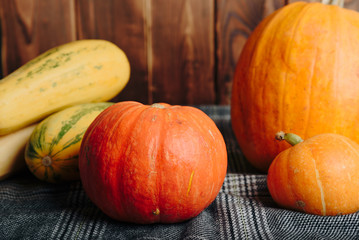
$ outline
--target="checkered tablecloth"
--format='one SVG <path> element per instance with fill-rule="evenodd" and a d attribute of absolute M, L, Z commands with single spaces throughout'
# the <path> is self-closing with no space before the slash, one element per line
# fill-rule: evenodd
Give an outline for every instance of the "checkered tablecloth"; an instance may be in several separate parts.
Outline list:
<path fill-rule="evenodd" d="M 0 182 L 0 239 L 145 239 L 149 240 L 162 239 L 225 239 L 339 239 L 359 239 L 359 213 L 341 216 L 327 217 L 311 215 L 283 209 L 278 207 L 270 197 L 266 184 L 266 175 L 257 172 L 243 157 L 232 131 L 230 121 L 230 110 L 228 106 L 200 106 L 200 108 L 214 120 L 225 138 L 228 152 L 228 172 L 222 188 L 215 201 L 198 216 L 186 222 L 175 224 L 161 224 L 143 225 L 129 224 L 115 221 L 107 217 L 89 200 L 84 191 L 80 181 L 59 185 L 47 184 L 36 179 L 27 171 Z"/>

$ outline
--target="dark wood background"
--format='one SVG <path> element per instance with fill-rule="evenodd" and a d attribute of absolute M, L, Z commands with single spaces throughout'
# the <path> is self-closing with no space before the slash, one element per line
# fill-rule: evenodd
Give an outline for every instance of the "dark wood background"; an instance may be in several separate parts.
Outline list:
<path fill-rule="evenodd" d="M 273 0 L 0 0 L 1 34 L 1 76 L 5 76 L 49 48 L 78 39 L 94 38 L 112 41 L 126 52 L 132 68 L 130 82 L 114 101 L 135 100 L 144 103 L 163 102 L 186 105 L 213 104 L 225 105 L 230 103 L 232 77 L 238 57 L 247 38 L 259 22 L 270 13 L 286 4 L 295 1 Z M 345 8 L 359 10 L 359 0 L 345 1 Z"/>

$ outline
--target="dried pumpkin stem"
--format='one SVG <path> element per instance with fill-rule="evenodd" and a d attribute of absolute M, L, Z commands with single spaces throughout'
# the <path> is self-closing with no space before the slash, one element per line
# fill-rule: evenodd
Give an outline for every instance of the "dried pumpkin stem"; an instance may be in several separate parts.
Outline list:
<path fill-rule="evenodd" d="M 290 144 L 293 146 L 303 141 L 303 139 L 297 135 L 293 133 L 285 133 L 282 131 L 281 131 L 277 133 L 275 137 L 276 139 L 282 141 L 280 140 L 285 140 Z"/>
<path fill-rule="evenodd" d="M 344 0 L 322 0 L 321 2 L 322 4 L 331 5 L 335 5 L 340 7 L 344 7 Z"/>

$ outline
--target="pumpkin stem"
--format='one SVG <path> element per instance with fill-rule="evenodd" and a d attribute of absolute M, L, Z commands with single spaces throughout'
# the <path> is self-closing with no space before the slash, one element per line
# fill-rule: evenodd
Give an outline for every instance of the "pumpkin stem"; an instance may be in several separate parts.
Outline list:
<path fill-rule="evenodd" d="M 276 139 L 282 141 L 280 140 L 285 140 L 290 144 L 293 146 L 303 141 L 303 139 L 297 135 L 292 133 L 285 133 L 282 131 L 281 131 L 277 133 L 275 137 Z"/>
<path fill-rule="evenodd" d="M 344 7 L 344 0 L 321 0 L 322 5 L 323 4 L 330 5 L 335 5 L 340 7 Z"/>

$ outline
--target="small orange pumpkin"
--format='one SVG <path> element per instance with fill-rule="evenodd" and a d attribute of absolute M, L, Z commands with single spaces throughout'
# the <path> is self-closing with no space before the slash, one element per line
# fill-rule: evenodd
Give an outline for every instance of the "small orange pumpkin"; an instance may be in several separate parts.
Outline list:
<path fill-rule="evenodd" d="M 273 199 L 278 205 L 288 209 L 292 209 L 318 215 L 337 215 L 354 213 L 359 210 L 359 145 L 350 139 L 338 134 L 320 134 L 303 141 L 297 135 L 280 133 L 277 137 L 288 141 L 294 146 L 285 150 L 278 155 L 271 164 L 268 172 L 267 181 L 268 188 Z"/>
<path fill-rule="evenodd" d="M 359 143 L 359 47 L 358 43 L 359 35 L 359 13 L 354 11 L 334 6 L 317 3 L 295 2 L 280 9 L 263 20 L 252 33 L 242 51 L 237 65 L 233 83 L 231 110 L 232 125 L 240 146 L 247 160 L 260 170 L 266 172 L 272 160 L 287 147 L 276 142 L 272 137 L 280 129 L 287 132 L 294 132 L 306 139 L 315 135 L 323 133 L 336 133 L 341 134 Z"/>
<path fill-rule="evenodd" d="M 227 169 L 227 155 L 225 143 L 220 131 L 212 120 L 203 112 L 193 107 L 185 106 L 173 106 L 163 103 L 147 105 L 129 101 L 118 103 L 108 108 L 95 119 L 87 130 L 83 139 L 80 152 L 79 163 L 80 174 L 83 186 L 90 199 L 107 215 L 117 220 L 138 223 L 153 223 L 158 222 L 167 223 L 180 222 L 196 216 L 215 199 L 223 183 Z"/>

